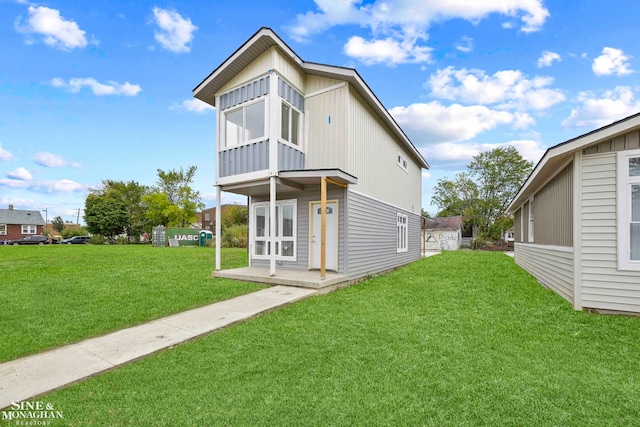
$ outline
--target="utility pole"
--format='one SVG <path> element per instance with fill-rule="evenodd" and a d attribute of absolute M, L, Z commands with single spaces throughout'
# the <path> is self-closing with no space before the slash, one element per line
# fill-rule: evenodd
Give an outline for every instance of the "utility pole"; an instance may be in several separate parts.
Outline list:
<path fill-rule="evenodd" d="M 77 225 L 79 225 L 79 220 L 80 210 L 82 209 L 78 208 L 77 209 Z"/>

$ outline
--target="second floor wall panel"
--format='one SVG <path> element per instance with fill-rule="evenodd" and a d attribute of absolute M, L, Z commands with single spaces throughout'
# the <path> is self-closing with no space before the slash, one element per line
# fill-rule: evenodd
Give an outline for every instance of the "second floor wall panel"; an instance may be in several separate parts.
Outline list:
<path fill-rule="evenodd" d="M 278 143 L 278 171 L 293 170 L 299 170 L 304 169 L 305 161 L 305 155 L 300 151 L 287 145 L 282 143 Z"/>
<path fill-rule="evenodd" d="M 269 169 L 269 140 L 259 142 L 240 146 L 230 149 L 222 151 L 218 153 L 219 159 L 218 164 L 220 168 L 219 177 L 225 177 Z"/>

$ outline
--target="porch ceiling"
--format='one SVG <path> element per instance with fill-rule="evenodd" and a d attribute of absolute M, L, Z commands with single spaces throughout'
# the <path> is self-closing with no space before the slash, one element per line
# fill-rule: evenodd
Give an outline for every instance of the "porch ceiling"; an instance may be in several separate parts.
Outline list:
<path fill-rule="evenodd" d="M 312 170 L 303 170 L 281 171 L 276 178 L 276 193 L 296 191 L 304 191 L 307 187 L 312 186 L 320 185 L 322 178 L 329 178 L 334 181 L 344 185 L 353 184 L 357 184 L 357 178 L 339 169 L 316 169 Z M 222 191 L 230 192 L 247 196 L 257 196 L 269 194 L 269 178 L 252 181 L 225 185 L 221 187 Z"/>

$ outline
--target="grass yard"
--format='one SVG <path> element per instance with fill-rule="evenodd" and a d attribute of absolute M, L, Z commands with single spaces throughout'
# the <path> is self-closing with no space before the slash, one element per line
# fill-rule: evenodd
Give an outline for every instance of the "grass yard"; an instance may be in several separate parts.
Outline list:
<path fill-rule="evenodd" d="M 214 268 L 214 250 L 207 248 L 155 248 L 148 245 L 105 246 L 83 245 L 54 245 L 50 246 L 0 246 L 0 330 L 2 334 L 0 349 L 0 362 L 59 346 L 225 299 L 259 289 L 260 285 L 211 278 L 211 272 Z M 246 250 L 225 249 L 223 269 L 246 265 Z"/>
<path fill-rule="evenodd" d="M 302 301 L 40 398 L 64 413 L 68 425 L 298 425 L 311 426 L 344 425 L 519 426 L 576 426 L 637 425 L 640 418 L 640 318 L 595 315 L 571 310 L 570 304 L 542 286 L 501 253 L 447 252 L 343 290 Z"/>

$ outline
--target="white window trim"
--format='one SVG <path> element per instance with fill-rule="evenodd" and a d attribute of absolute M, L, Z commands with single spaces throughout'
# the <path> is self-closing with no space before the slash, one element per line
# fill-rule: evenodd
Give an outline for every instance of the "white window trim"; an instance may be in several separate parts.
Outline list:
<path fill-rule="evenodd" d="M 397 253 L 406 252 L 408 251 L 408 215 L 397 212 Z"/>
<path fill-rule="evenodd" d="M 407 173 L 408 173 L 408 161 L 406 157 L 401 153 L 398 150 L 396 160 L 397 158 L 397 166 L 399 167 Z"/>
<path fill-rule="evenodd" d="M 282 104 L 286 104 L 291 110 L 295 110 L 299 115 L 298 132 L 298 144 L 296 145 L 289 141 L 282 138 L 282 130 L 283 129 L 279 128 L 278 139 L 279 142 L 303 152 L 303 139 L 304 135 L 303 131 L 304 123 L 304 113 L 283 98 L 280 98 Z M 278 115 L 279 113 L 279 122 L 280 128 L 282 123 L 282 117 L 280 117 L 282 110 L 281 106 Z M 290 129 L 291 132 L 292 122 L 290 119 L 289 123 Z"/>
<path fill-rule="evenodd" d="M 270 210 L 269 208 L 270 202 L 257 202 L 252 205 L 251 218 L 252 227 L 251 230 L 251 257 L 254 259 L 260 259 L 269 260 L 270 256 L 269 252 L 270 246 L 270 231 L 271 223 L 269 215 Z M 276 201 L 276 206 L 280 208 L 278 211 L 280 215 L 278 219 L 279 223 L 278 230 L 282 231 L 282 206 L 292 204 L 293 206 L 293 237 L 274 236 L 278 249 L 282 249 L 282 241 L 288 241 L 293 240 L 293 256 L 284 256 L 276 253 L 276 260 L 287 261 L 296 261 L 298 245 L 297 238 L 297 199 L 289 199 L 287 200 L 280 200 Z M 267 253 L 263 255 L 255 255 L 256 229 L 257 222 L 255 213 L 258 207 L 266 207 L 265 212 L 265 237 L 257 240 L 267 242 Z"/>
<path fill-rule="evenodd" d="M 535 205 L 534 202 L 534 196 L 532 196 L 529 200 L 527 217 L 528 219 L 528 242 L 533 244 L 534 240 L 535 218 L 533 214 Z"/>
<path fill-rule="evenodd" d="M 27 224 L 29 225 L 22 225 L 21 228 L 21 234 L 26 235 L 36 235 L 37 233 L 37 225 L 33 225 Z"/>
<path fill-rule="evenodd" d="M 7 224 L 0 224 L 0 235 L 7 235 Z"/>
<path fill-rule="evenodd" d="M 221 127 L 220 131 L 221 135 L 221 151 L 235 148 L 265 140 L 269 138 L 269 103 L 268 99 L 269 95 L 267 94 L 243 103 L 235 105 L 221 112 Z M 245 130 L 246 132 L 244 117 L 244 109 L 249 106 L 256 103 L 260 102 L 264 100 L 264 132 L 263 136 L 244 141 L 234 145 L 227 145 L 226 130 L 227 132 L 226 118 L 228 114 L 241 109 L 243 110 L 243 139 Z"/>
<path fill-rule="evenodd" d="M 630 246 L 629 225 L 631 221 L 631 206 L 630 199 L 631 195 L 629 191 L 631 185 L 640 185 L 640 176 L 634 177 L 629 177 L 628 172 L 628 164 L 629 158 L 640 157 L 640 150 L 630 150 L 617 152 L 617 220 L 618 246 L 617 250 L 618 266 L 618 270 L 640 271 L 640 261 L 630 260 Z"/>

